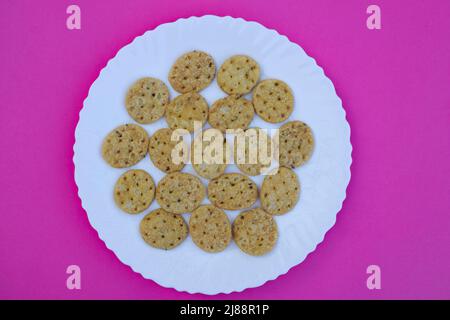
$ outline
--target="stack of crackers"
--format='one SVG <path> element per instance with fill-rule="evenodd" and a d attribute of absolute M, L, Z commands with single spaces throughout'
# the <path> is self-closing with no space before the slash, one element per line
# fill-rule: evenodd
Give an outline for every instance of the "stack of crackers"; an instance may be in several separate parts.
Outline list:
<path fill-rule="evenodd" d="M 197 162 L 193 160 L 195 142 L 191 146 L 191 162 L 196 173 L 201 177 L 209 180 L 206 188 L 197 176 L 182 172 L 186 162 L 174 161 L 174 149 L 179 142 L 173 139 L 174 130 L 181 129 L 196 135 L 193 141 L 202 140 L 204 136 L 212 133 L 223 142 L 224 155 L 228 155 L 229 147 L 224 135 L 227 130 L 234 129 L 244 131 L 255 129 L 258 135 L 265 135 L 264 130 L 249 127 L 255 114 L 268 123 L 280 123 L 286 121 L 292 113 L 294 106 L 294 98 L 290 87 L 283 81 L 276 79 L 260 80 L 260 67 L 254 59 L 245 55 L 236 55 L 229 58 L 222 64 L 217 72 L 217 84 L 228 96 L 218 99 L 210 108 L 199 92 L 211 84 L 216 75 L 216 66 L 212 57 L 203 51 L 193 51 L 184 54 L 177 59 L 169 71 L 168 79 L 170 84 L 180 95 L 171 100 L 168 88 L 162 80 L 148 77 L 139 79 L 129 88 L 125 100 L 126 111 L 138 124 L 125 124 L 116 128 L 107 135 L 102 144 L 102 156 L 112 168 L 126 168 L 134 166 L 148 154 L 155 167 L 167 174 L 156 185 L 151 175 L 147 171 L 131 169 L 120 176 L 114 187 L 114 200 L 119 208 L 128 214 L 137 214 L 147 210 L 155 198 L 160 207 L 144 216 L 140 224 L 140 232 L 146 243 L 153 247 L 167 250 L 178 246 L 190 234 L 194 243 L 202 250 L 213 253 L 224 251 L 233 238 L 241 250 L 250 255 L 258 256 L 266 254 L 274 248 L 278 237 L 278 229 L 273 216 L 285 214 L 294 208 L 299 199 L 300 185 L 298 177 L 292 169 L 301 166 L 310 158 L 314 144 L 311 129 L 302 121 L 288 121 L 279 128 L 276 142 L 268 138 L 269 149 L 274 146 L 279 166 L 266 175 L 260 189 L 250 177 L 258 175 L 269 166 L 258 159 L 254 162 L 237 161 L 237 153 L 234 149 L 234 160 L 241 173 L 225 173 L 228 162 L 225 156 L 217 162 L 204 161 Z M 168 127 L 157 130 L 150 136 L 140 124 L 150 124 L 165 116 Z M 241 210 L 232 224 L 224 210 Z M 207 121 L 212 128 L 195 132 L 195 122 L 204 127 Z M 242 157 L 248 159 L 250 151 L 246 144 Z M 209 147 L 205 140 L 198 151 L 202 153 Z M 183 213 L 190 213 L 189 225 L 183 218 Z M 252 208 L 259 196 L 261 208 Z M 201 204 L 207 195 L 211 204 Z M 252 100 L 244 98 L 252 91 Z"/>

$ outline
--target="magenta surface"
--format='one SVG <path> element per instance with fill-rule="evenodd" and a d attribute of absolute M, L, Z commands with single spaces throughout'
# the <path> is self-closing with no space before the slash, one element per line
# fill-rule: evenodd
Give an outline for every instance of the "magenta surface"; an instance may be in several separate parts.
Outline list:
<path fill-rule="evenodd" d="M 184 298 L 257 299 L 351 298 L 364 299 L 395 298 L 450 298 L 450 34 L 450 1 L 374 1 L 382 11 L 382 30 L 368 30 L 366 26 L 366 7 L 373 2 L 357 0 L 339 1 L 255 1 L 251 0 L 117 1 L 22 1 L 2 0 L 0 4 L 0 95 L 2 99 L 0 109 L 0 298 L 54 298 L 58 299 L 103 298 L 168 299 Z M 334 83 L 343 102 L 352 131 L 353 156 L 352 177 L 342 211 L 338 215 L 337 223 L 326 236 L 324 241 L 304 262 L 276 280 L 243 292 L 211 297 L 181 293 L 144 279 L 119 261 L 97 236 L 81 206 L 73 176 L 72 150 L 78 115 L 90 86 L 106 63 L 122 47 L 147 30 L 182 17 L 206 14 L 229 15 L 255 21 L 274 29 L 300 45 L 317 61 Z M 66 27 L 66 9 L 72 3 L 81 7 L 82 30 L 69 31 Z M 82 273 L 82 290 L 66 289 L 66 267 L 71 264 L 79 265 Z M 366 268 L 372 264 L 380 265 L 382 273 L 382 290 L 368 290 Z"/>

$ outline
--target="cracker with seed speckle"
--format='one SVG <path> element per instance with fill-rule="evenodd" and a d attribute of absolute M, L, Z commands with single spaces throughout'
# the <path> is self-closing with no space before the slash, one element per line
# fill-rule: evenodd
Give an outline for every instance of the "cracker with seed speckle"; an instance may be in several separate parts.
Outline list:
<path fill-rule="evenodd" d="M 212 205 L 205 205 L 198 208 L 192 212 L 189 222 L 189 229 L 193 241 L 198 247 L 207 252 L 218 252 L 222 251 L 227 247 L 231 240 L 231 225 L 229 220 L 224 211 Z"/>
<path fill-rule="evenodd" d="M 278 151 L 278 159 L 280 166 L 283 166 L 293 168 L 299 167 L 309 160 L 313 151 L 314 145 L 314 140 L 312 132 L 310 128 L 307 124 L 300 121 L 292 121 L 282 125 L 278 132 L 278 143 L 279 147 L 274 149 Z"/>
<path fill-rule="evenodd" d="M 174 172 L 182 170 L 185 165 L 184 161 L 177 163 L 174 158 L 173 160 L 172 153 L 174 150 L 178 143 L 185 143 L 183 142 L 173 141 L 172 136 L 173 130 L 166 128 L 162 128 L 157 131 L 151 136 L 149 144 L 149 154 L 152 161 L 155 166 L 162 171 L 168 173 Z M 179 153 L 179 157 L 182 158 L 183 149 L 181 148 Z"/>
<path fill-rule="evenodd" d="M 194 121 L 200 122 L 202 127 L 208 119 L 208 105 L 205 99 L 199 94 L 195 92 L 190 92 L 178 96 L 170 102 L 167 108 L 166 115 L 166 120 L 170 128 L 174 130 L 177 129 L 185 129 L 190 132 L 194 132 Z"/>
<path fill-rule="evenodd" d="M 118 207 L 124 211 L 132 214 L 139 213 L 148 208 L 154 199 L 155 191 L 155 184 L 150 174 L 143 170 L 129 170 L 120 176 L 115 185 L 114 190 L 114 200 Z"/>
<path fill-rule="evenodd" d="M 217 81 L 221 89 L 226 93 L 230 95 L 242 95 L 250 92 L 259 80 L 260 74 L 260 69 L 256 61 L 250 57 L 245 55 L 236 55 L 227 59 L 221 66 L 218 72 Z"/>
<path fill-rule="evenodd" d="M 248 208 L 256 202 L 258 195 L 257 185 L 252 180 L 246 176 L 238 173 L 230 173 L 228 174 L 224 174 L 210 181 L 208 185 L 208 198 L 217 207 L 228 210 L 236 210 Z"/>
<path fill-rule="evenodd" d="M 134 165 L 144 158 L 147 153 L 149 140 L 147 132 L 143 128 L 138 125 L 132 124 L 126 124 L 118 127 L 109 133 L 104 140 L 102 144 L 102 156 L 106 162 L 108 162 L 113 168 L 122 168 L 129 167 Z"/>
<path fill-rule="evenodd" d="M 140 222 L 140 232 L 142 237 L 146 243 L 153 247 L 166 250 L 172 249 L 177 246 L 187 237 L 188 231 L 186 223 L 181 215 L 171 214 L 160 208 L 159 208 L 146 215 Z"/>
<path fill-rule="evenodd" d="M 212 128 L 205 130 L 196 136 L 191 146 L 191 162 L 196 173 L 205 178 L 212 179 L 223 174 L 227 166 L 227 161 L 229 158 L 229 147 L 223 134 L 219 130 Z M 221 146 L 222 157 L 219 153 L 216 157 L 215 151 L 221 152 L 212 148 L 217 145 Z"/>
<path fill-rule="evenodd" d="M 270 214 L 275 215 L 281 215 L 286 213 L 291 210 L 295 206 L 299 199 L 300 191 L 300 184 L 296 173 L 290 169 L 285 167 L 276 168 L 275 174 L 265 176 L 261 189 L 261 205 L 264 210 Z"/>
<path fill-rule="evenodd" d="M 211 126 L 224 132 L 228 129 L 246 129 L 251 122 L 254 116 L 254 110 L 251 101 L 244 98 L 239 98 L 235 96 L 228 96 L 228 97 L 220 99 L 214 102 L 209 112 L 209 117 L 208 121 Z"/>
<path fill-rule="evenodd" d="M 258 256 L 264 255 L 272 250 L 276 243 L 278 236 L 278 232 L 276 223 L 272 216 L 259 208 L 257 208 L 240 213 L 233 222 L 233 236 L 236 243 L 241 250 L 249 255 Z"/>
<path fill-rule="evenodd" d="M 284 82 L 280 80 L 269 79 L 260 82 L 256 87 L 253 93 L 253 103 L 256 113 L 264 120 L 271 123 L 278 123 L 286 120 L 292 113 L 294 105 L 294 98 L 290 87 Z"/>
<path fill-rule="evenodd" d="M 205 188 L 199 178 L 187 173 L 175 172 L 167 175 L 162 179 L 159 182 L 156 189 L 156 199 L 159 205 L 165 210 L 171 213 L 179 214 L 184 213 L 191 212 L 197 208 L 201 203 L 205 196 Z"/>
<path fill-rule="evenodd" d="M 250 128 L 237 134 L 234 141 L 234 162 L 241 172 L 252 176 L 256 176 L 264 173 L 265 170 L 270 166 L 272 158 L 271 153 L 271 148 L 272 142 L 270 136 L 263 130 L 259 128 Z"/>
<path fill-rule="evenodd" d="M 205 88 L 213 81 L 215 74 L 215 64 L 213 58 L 207 53 L 200 51 L 191 51 L 180 56 L 173 65 L 169 73 L 169 81 L 172 87 L 179 93 L 185 93 L 194 91 L 197 92 Z"/>
<path fill-rule="evenodd" d="M 127 93 L 125 103 L 127 111 L 132 118 L 139 123 L 144 124 L 148 124 L 154 122 L 159 119 L 164 115 L 167 106 L 169 102 L 169 91 L 166 85 L 160 80 L 149 77 L 138 79 L 130 88 Z"/>

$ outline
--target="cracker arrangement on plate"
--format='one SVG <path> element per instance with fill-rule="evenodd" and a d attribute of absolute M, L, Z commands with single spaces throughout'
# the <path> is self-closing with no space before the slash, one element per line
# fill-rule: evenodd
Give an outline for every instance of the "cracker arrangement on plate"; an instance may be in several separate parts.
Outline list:
<path fill-rule="evenodd" d="M 112 130 L 104 139 L 101 152 L 104 160 L 113 168 L 129 168 L 141 161 L 148 153 L 155 167 L 166 174 L 160 181 L 155 182 L 151 174 L 143 170 L 130 169 L 118 177 L 116 184 L 112 187 L 114 201 L 121 210 L 129 214 L 140 214 L 147 210 L 154 200 L 161 207 L 148 213 L 142 218 L 139 230 L 144 241 L 152 247 L 167 250 L 175 248 L 190 235 L 196 246 L 205 252 L 216 253 L 225 250 L 233 239 L 244 253 L 255 256 L 264 255 L 273 249 L 278 238 L 278 229 L 274 216 L 289 213 L 299 200 L 301 187 L 299 179 L 293 170 L 309 160 L 314 146 L 313 134 L 308 125 L 298 120 L 287 121 L 294 109 L 294 97 L 288 84 L 278 79 L 260 79 L 260 67 L 254 59 L 245 55 L 234 55 L 225 60 L 217 72 L 217 83 L 226 96 L 220 97 L 210 106 L 199 92 L 210 85 L 216 76 L 216 66 L 213 58 L 201 50 L 184 53 L 175 61 L 168 73 L 168 83 L 180 94 L 171 100 L 168 87 L 162 80 L 151 77 L 137 79 L 129 88 L 125 98 L 125 107 L 129 115 L 137 124 L 127 123 Z M 266 148 L 275 150 L 278 166 L 267 173 L 260 187 L 251 178 L 269 169 L 272 159 L 267 163 L 259 155 L 250 162 L 253 145 L 247 140 L 245 132 L 255 132 L 258 142 L 267 141 Z M 182 171 L 187 162 L 175 161 L 173 152 L 179 142 L 173 139 L 173 132 L 178 129 L 186 130 L 193 138 L 188 155 L 178 154 L 190 160 L 197 176 Z M 263 129 L 250 126 L 255 115 L 272 124 L 286 122 L 279 127 L 276 139 L 272 139 Z M 205 159 L 199 162 L 194 160 L 194 155 L 204 155 L 212 141 L 218 142 L 221 153 L 216 162 Z M 245 146 L 240 153 L 236 148 L 238 136 L 234 138 L 234 149 L 226 140 L 225 135 L 230 129 L 239 130 L 243 134 Z M 140 124 L 150 124 L 164 117 L 168 126 L 149 134 Z M 225 173 L 230 153 L 239 172 Z M 224 210 L 239 210 L 232 224 Z M 208 122 L 211 128 L 197 130 L 195 123 L 202 127 Z M 187 224 L 183 217 L 185 213 L 191 214 Z M 206 187 L 199 177 L 209 180 Z M 254 207 L 259 197 L 261 207 Z M 252 93 L 252 100 L 243 96 Z M 209 204 L 204 203 L 205 198 L 209 200 Z"/>

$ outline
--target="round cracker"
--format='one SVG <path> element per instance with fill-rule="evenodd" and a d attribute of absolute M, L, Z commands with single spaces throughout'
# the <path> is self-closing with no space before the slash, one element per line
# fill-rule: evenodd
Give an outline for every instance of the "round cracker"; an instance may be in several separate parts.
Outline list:
<path fill-rule="evenodd" d="M 257 208 L 240 213 L 233 222 L 233 234 L 235 242 L 242 251 L 250 255 L 257 256 L 263 255 L 271 251 L 275 245 L 278 237 L 278 232 L 276 223 L 272 216 L 259 208 Z"/>
<path fill-rule="evenodd" d="M 205 130 L 196 136 L 191 146 L 191 162 L 194 169 L 198 175 L 208 179 L 213 179 L 223 174 L 227 166 L 229 157 L 229 147 L 223 134 L 219 130 L 212 128 Z M 218 153 L 216 157 L 216 152 L 222 152 L 222 157 Z M 214 147 L 218 145 L 218 148 Z"/>
<path fill-rule="evenodd" d="M 178 171 L 182 170 L 186 163 L 183 161 L 179 163 L 173 159 L 172 154 L 173 150 L 178 143 L 182 143 L 184 142 L 173 141 L 172 136 L 173 130 L 167 128 L 163 128 L 156 131 L 150 139 L 149 144 L 149 152 L 150 158 L 155 166 L 160 170 L 164 172 L 169 173 Z M 180 149 L 179 156 L 182 157 L 183 149 Z"/>
<path fill-rule="evenodd" d="M 278 132 L 278 148 L 274 148 L 276 152 L 278 149 L 278 159 L 280 166 L 283 166 L 293 168 L 299 167 L 309 160 L 313 151 L 314 145 L 314 140 L 312 132 L 308 125 L 300 121 L 291 121 L 281 126 Z"/>
<path fill-rule="evenodd" d="M 121 168 L 129 167 L 134 165 L 144 158 L 148 150 L 148 146 L 149 138 L 147 132 L 141 126 L 134 124 L 126 124 L 118 127 L 109 133 L 104 140 L 102 144 L 102 156 L 106 162 L 108 162 L 112 167 Z"/>
<path fill-rule="evenodd" d="M 226 93 L 230 95 L 242 95 L 250 92 L 259 80 L 260 74 L 260 69 L 256 61 L 250 57 L 245 55 L 236 55 L 227 59 L 221 66 L 218 72 L 217 81 L 221 89 Z"/>
<path fill-rule="evenodd" d="M 143 170 L 129 170 L 121 175 L 117 181 L 114 188 L 114 198 L 115 202 L 119 208 L 128 213 L 133 214 L 139 213 L 148 208 L 154 199 L 155 191 L 155 184 L 150 174 Z"/>
<path fill-rule="evenodd" d="M 237 134 L 234 141 L 234 162 L 241 172 L 253 176 L 262 174 L 270 166 L 272 158 L 271 153 L 272 141 L 268 134 L 263 130 L 259 128 L 250 128 Z"/>
<path fill-rule="evenodd" d="M 296 173 L 290 169 L 285 167 L 281 167 L 272 172 L 275 174 L 270 174 L 265 177 L 262 184 L 260 196 L 261 198 L 261 207 L 268 213 L 274 215 L 281 215 L 286 213 L 291 210 L 295 206 L 299 199 L 300 191 L 300 184 Z"/>
<path fill-rule="evenodd" d="M 154 210 L 145 216 L 140 223 L 140 233 L 145 242 L 153 247 L 166 250 L 172 249 L 177 246 L 187 237 L 188 231 L 186 223 L 181 215 L 171 214 L 160 208 L 155 210 Z"/>
<path fill-rule="evenodd" d="M 246 176 L 238 173 L 230 173 L 228 174 L 224 174 L 210 181 L 208 185 L 208 198 L 217 207 L 228 210 L 236 210 L 248 208 L 256 202 L 258 195 L 257 185 L 252 180 Z"/>
<path fill-rule="evenodd" d="M 231 240 L 231 225 L 229 220 L 224 211 L 212 205 L 205 205 L 198 208 L 192 212 L 189 222 L 189 230 L 193 241 L 198 247 L 207 252 L 221 252 L 227 247 Z"/>
<path fill-rule="evenodd" d="M 205 88 L 213 81 L 215 74 L 215 64 L 213 58 L 207 53 L 200 51 L 193 51 L 186 53 L 179 57 L 171 68 L 169 74 L 169 81 L 172 87 L 179 93 L 185 93 L 193 91 L 197 92 Z"/>
<path fill-rule="evenodd" d="M 170 128 L 174 130 L 177 129 L 185 129 L 190 132 L 194 132 L 194 121 L 200 122 L 202 127 L 204 125 L 208 117 L 208 105 L 205 99 L 199 94 L 195 92 L 190 92 L 178 96 L 169 103 L 166 112 L 166 120 Z"/>
<path fill-rule="evenodd" d="M 167 175 L 162 179 L 159 182 L 156 189 L 156 199 L 159 205 L 165 210 L 171 213 L 179 214 L 193 211 L 200 205 L 205 196 L 205 188 L 199 178 L 187 173 L 175 172 Z"/>
<path fill-rule="evenodd" d="M 269 79 L 260 82 L 256 87 L 253 93 L 253 103 L 256 113 L 264 120 L 271 123 L 278 123 L 286 120 L 292 113 L 294 105 L 294 99 L 291 88 L 283 81 L 274 79 Z"/>
<path fill-rule="evenodd" d="M 228 96 L 214 102 L 209 112 L 209 117 L 208 121 L 211 126 L 224 132 L 228 129 L 246 129 L 251 122 L 254 116 L 254 111 L 252 103 L 247 99 L 234 96 Z"/>
<path fill-rule="evenodd" d="M 148 77 L 137 80 L 129 89 L 126 96 L 125 103 L 128 114 L 137 122 L 143 124 L 148 124 L 154 122 L 159 119 L 164 115 L 167 106 L 169 102 L 169 91 L 166 85 L 159 79 Z"/>

